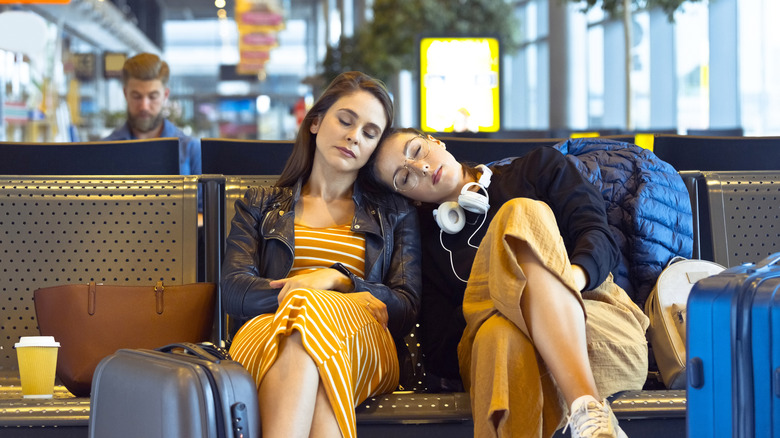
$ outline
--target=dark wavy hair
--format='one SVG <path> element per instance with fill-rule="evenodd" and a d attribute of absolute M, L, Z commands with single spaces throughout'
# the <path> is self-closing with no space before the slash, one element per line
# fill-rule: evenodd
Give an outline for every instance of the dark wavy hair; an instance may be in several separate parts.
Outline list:
<path fill-rule="evenodd" d="M 302 122 L 296 137 L 291 154 L 275 185 L 281 187 L 296 185 L 297 180 L 307 181 L 311 173 L 316 145 L 316 134 L 312 134 L 310 130 L 313 122 L 324 115 L 338 99 L 361 90 L 368 92 L 378 99 L 382 105 L 387 119 L 387 124 L 380 138 L 380 143 L 392 125 L 394 113 L 392 100 L 383 82 L 361 72 L 354 71 L 342 73 L 335 78 L 307 113 Z"/>

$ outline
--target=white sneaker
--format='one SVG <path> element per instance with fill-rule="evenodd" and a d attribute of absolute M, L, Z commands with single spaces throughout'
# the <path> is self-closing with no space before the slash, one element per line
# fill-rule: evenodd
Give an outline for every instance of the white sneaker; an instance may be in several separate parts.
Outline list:
<path fill-rule="evenodd" d="M 565 433 L 567 429 L 571 426 L 571 434 L 572 438 L 628 438 L 618 425 L 618 421 L 614 415 L 608 402 L 604 400 L 600 402 L 590 395 L 580 397 L 572 403 L 571 412 L 567 424 L 563 431 Z"/>

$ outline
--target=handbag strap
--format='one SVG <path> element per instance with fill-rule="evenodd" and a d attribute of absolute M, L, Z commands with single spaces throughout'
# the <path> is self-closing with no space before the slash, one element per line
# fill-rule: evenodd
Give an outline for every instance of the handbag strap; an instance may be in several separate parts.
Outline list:
<path fill-rule="evenodd" d="M 92 280 L 88 285 L 88 314 L 91 316 L 95 314 L 96 300 L 96 283 Z"/>
<path fill-rule="evenodd" d="M 668 261 L 666 266 L 667 268 L 673 264 L 678 262 L 682 262 L 683 261 L 688 260 L 688 258 L 681 256 L 676 256 L 674 257 Z"/>
<path fill-rule="evenodd" d="M 164 292 L 164 287 L 162 281 L 157 281 L 154 289 L 155 293 L 156 305 L 156 311 L 158 315 L 162 314 L 164 310 L 164 298 L 163 300 Z"/>

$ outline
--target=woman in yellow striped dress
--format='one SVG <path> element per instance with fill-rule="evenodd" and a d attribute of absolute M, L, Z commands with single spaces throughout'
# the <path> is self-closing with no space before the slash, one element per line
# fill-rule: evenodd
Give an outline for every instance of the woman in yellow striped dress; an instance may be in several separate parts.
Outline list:
<path fill-rule="evenodd" d="M 399 366 L 396 347 L 413 326 L 419 308 L 420 274 L 419 227 L 415 211 L 398 195 L 367 195 L 355 180 L 392 121 L 392 103 L 383 84 L 361 73 L 351 71 L 336 78 L 309 111 L 300 128 L 292 154 L 274 188 L 252 188 L 237 202 L 223 265 L 222 293 L 225 310 L 234 318 L 245 322 L 233 338 L 229 353 L 249 370 L 258 386 L 263 437 L 356 436 L 355 405 L 373 395 L 389 392 L 398 386 Z"/>

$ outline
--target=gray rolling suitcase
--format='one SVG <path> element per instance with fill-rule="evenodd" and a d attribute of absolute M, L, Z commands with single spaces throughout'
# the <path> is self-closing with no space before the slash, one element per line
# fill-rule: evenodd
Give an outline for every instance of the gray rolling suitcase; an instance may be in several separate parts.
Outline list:
<path fill-rule="evenodd" d="M 196 344 L 171 344 L 156 350 L 122 349 L 102 360 L 97 367 L 93 379 L 90 405 L 89 438 L 128 438 L 133 437 L 158 438 L 259 438 L 259 413 L 255 382 L 247 371 L 237 362 L 227 359 L 222 359 Z"/>

